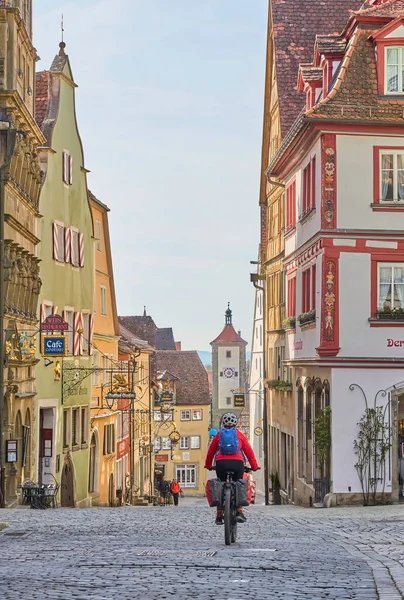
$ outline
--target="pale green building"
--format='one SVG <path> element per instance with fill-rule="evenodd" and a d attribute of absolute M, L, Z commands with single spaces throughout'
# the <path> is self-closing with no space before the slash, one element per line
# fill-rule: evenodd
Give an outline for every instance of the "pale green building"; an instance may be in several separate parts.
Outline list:
<path fill-rule="evenodd" d="M 89 506 L 88 479 L 89 467 L 91 380 L 87 369 L 91 368 L 94 291 L 94 270 L 93 225 L 88 195 L 83 149 L 77 125 L 75 106 L 75 85 L 68 57 L 65 53 L 65 44 L 61 43 L 59 52 L 49 70 L 37 73 L 35 117 L 47 141 L 45 146 L 39 150 L 41 167 L 44 177 L 39 206 L 41 216 L 38 236 L 41 241 L 39 249 L 42 284 L 40 299 L 40 323 L 51 315 L 60 314 L 67 323 L 67 357 L 41 357 L 37 369 L 37 398 L 35 410 L 36 446 L 34 450 L 37 478 L 40 483 L 51 483 L 56 479 L 60 486 L 60 501 L 62 506 Z"/>

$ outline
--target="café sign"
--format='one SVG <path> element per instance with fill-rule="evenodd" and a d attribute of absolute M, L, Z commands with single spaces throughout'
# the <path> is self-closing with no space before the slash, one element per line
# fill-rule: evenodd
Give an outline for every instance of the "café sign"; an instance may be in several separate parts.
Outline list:
<path fill-rule="evenodd" d="M 55 357 L 66 356 L 67 352 L 67 338 L 63 335 L 43 335 L 41 342 L 41 352 L 42 356 L 49 357 Z"/>

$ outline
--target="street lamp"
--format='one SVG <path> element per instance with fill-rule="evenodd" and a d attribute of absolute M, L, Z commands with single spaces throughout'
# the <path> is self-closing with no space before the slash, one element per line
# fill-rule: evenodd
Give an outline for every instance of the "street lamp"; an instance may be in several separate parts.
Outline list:
<path fill-rule="evenodd" d="M 263 373 L 263 430 L 264 428 L 263 437 L 264 463 L 264 480 L 265 504 L 269 506 L 269 487 L 268 464 L 268 425 L 267 402 L 266 373 L 266 324 L 266 291 L 265 286 L 258 285 L 258 282 L 265 280 L 265 276 L 254 273 L 250 273 L 250 280 L 258 291 L 262 291 L 263 297 L 263 314 L 262 318 L 263 324 Z M 249 261 L 253 264 L 260 264 L 256 261 Z"/>
<path fill-rule="evenodd" d="M 5 306 L 4 283 L 5 243 L 4 234 L 5 210 L 5 183 L 8 177 L 8 172 L 14 152 L 17 138 L 17 135 L 25 137 L 25 133 L 14 128 L 10 127 L 10 123 L 6 121 L 0 121 L 0 132 L 2 140 L 2 153 L 3 163 L 0 169 L 0 508 L 5 508 L 5 451 L 4 428 L 4 408 L 5 404 L 4 393 L 5 343 L 4 320 Z M 3 145 L 5 141 L 5 148 Z"/>

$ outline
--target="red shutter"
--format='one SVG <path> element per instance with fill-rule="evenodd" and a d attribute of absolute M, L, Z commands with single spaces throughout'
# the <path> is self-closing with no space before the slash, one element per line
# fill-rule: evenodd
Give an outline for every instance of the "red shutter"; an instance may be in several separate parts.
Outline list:
<path fill-rule="evenodd" d="M 316 157 L 315 155 L 312 159 L 311 164 L 311 171 L 310 175 L 311 181 L 311 207 L 315 209 L 316 203 Z"/>
<path fill-rule="evenodd" d="M 66 227 L 64 231 L 65 241 L 65 263 L 69 263 L 71 259 L 71 232 L 70 228 Z"/>
<path fill-rule="evenodd" d="M 82 267 L 84 266 L 84 235 L 83 233 L 79 233 L 78 235 L 79 255 L 79 266 Z"/>
<path fill-rule="evenodd" d="M 79 333 L 79 330 L 82 330 L 83 326 L 82 321 L 82 316 L 81 312 L 74 312 L 73 341 L 73 354 L 76 356 L 82 355 L 83 348 L 82 337 L 82 333 Z"/>
<path fill-rule="evenodd" d="M 313 311 L 316 307 L 316 265 L 312 265 L 312 273 L 311 275 L 312 279 L 311 284 L 312 282 L 311 299 L 311 308 Z"/>
<path fill-rule="evenodd" d="M 90 314 L 89 317 L 89 330 L 88 334 L 89 338 L 89 355 L 93 355 L 93 346 L 94 326 L 94 314 Z"/>

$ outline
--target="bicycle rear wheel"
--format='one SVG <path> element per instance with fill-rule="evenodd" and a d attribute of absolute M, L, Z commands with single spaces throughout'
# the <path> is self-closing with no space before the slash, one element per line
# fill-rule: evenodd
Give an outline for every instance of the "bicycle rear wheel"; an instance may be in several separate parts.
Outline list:
<path fill-rule="evenodd" d="M 233 520 L 231 528 L 231 543 L 235 543 L 237 539 L 237 523 L 235 520 L 235 516 L 236 518 L 235 512 L 233 512 L 232 517 Z"/>
<path fill-rule="evenodd" d="M 231 487 L 226 487 L 224 491 L 224 521 L 225 543 L 226 545 L 230 545 L 232 541 L 232 525 L 231 502 Z"/>

